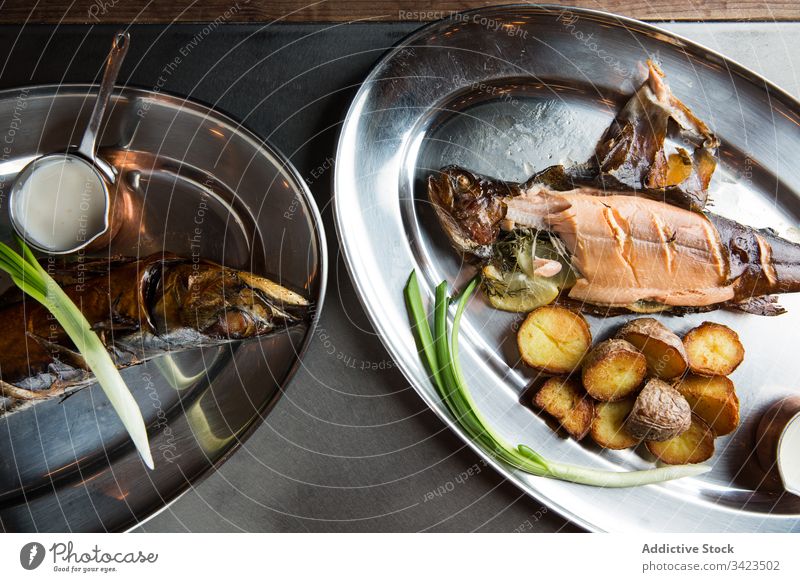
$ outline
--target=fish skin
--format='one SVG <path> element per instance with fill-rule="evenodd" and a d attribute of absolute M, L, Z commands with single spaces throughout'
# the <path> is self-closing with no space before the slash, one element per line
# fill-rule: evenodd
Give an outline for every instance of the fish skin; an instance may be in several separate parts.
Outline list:
<path fill-rule="evenodd" d="M 769 315 L 781 314 L 782 310 L 764 302 L 746 304 L 753 299 L 769 295 L 800 291 L 800 245 L 781 238 L 769 230 L 758 230 L 708 212 L 695 212 L 679 209 L 672 205 L 647 199 L 647 205 L 665 216 L 673 215 L 679 210 L 703 223 L 711 238 L 718 241 L 707 248 L 720 254 L 713 268 L 718 271 L 720 289 L 730 288 L 730 293 L 720 294 L 720 300 L 709 304 L 670 305 L 668 310 L 679 312 L 702 311 L 728 306 Z M 429 196 L 439 215 L 448 217 L 441 225 L 457 251 L 467 254 L 471 253 L 480 261 L 491 259 L 491 247 L 501 236 L 500 226 L 501 221 L 509 228 L 508 201 L 520 199 L 537 187 L 548 189 L 548 185 L 529 180 L 522 184 L 497 181 L 455 166 L 449 166 L 429 178 Z M 578 188 L 582 196 L 589 193 L 601 203 L 614 207 L 616 196 L 632 201 L 638 197 L 634 192 L 609 192 L 588 188 Z M 461 202 L 462 196 L 469 201 L 476 200 L 501 210 L 490 214 L 469 212 L 470 205 Z M 609 310 L 637 311 L 628 307 L 614 304 L 601 304 L 600 307 Z M 477 241 L 470 238 L 472 232 L 492 233 Z M 552 230 L 553 224 L 524 224 L 530 226 Z M 545 200 L 545 204 L 557 204 L 558 197 L 554 195 L 553 200 Z M 461 209 L 457 216 L 450 212 L 455 205 Z M 569 198 L 570 192 L 561 192 L 565 200 Z M 473 253 L 477 247 L 482 254 Z"/>
<path fill-rule="evenodd" d="M 705 213 L 720 235 L 728 259 L 730 280 L 735 286 L 735 301 L 740 302 L 767 295 L 800 292 L 800 245 L 779 236 L 771 229 L 756 229 L 712 213 Z"/>
<path fill-rule="evenodd" d="M 717 165 L 716 156 L 719 140 L 700 119 L 672 93 L 664 79 L 665 75 L 653 61 L 647 60 L 647 77 L 635 93 L 622 108 L 597 146 L 594 159 L 589 162 L 594 168 L 596 185 L 609 190 L 631 189 L 653 198 L 661 197 L 667 202 L 692 210 L 703 210 L 707 204 L 709 183 Z"/>
<path fill-rule="evenodd" d="M 282 326 L 295 324 L 305 318 L 309 302 L 300 295 L 257 275 L 223 267 L 210 261 L 190 259 L 159 253 L 145 258 L 116 261 L 104 275 L 94 272 L 83 282 L 79 282 L 67 272 L 56 273 L 54 277 L 71 280 L 61 288 L 81 309 L 120 368 L 139 363 L 168 349 L 172 351 L 199 346 L 208 346 L 265 335 Z M 16 398 L 37 397 L 30 390 L 40 390 L 46 395 L 48 385 L 66 372 L 80 371 L 80 362 L 76 362 L 71 341 L 44 306 L 29 298 L 13 303 L 6 303 L 0 310 L 0 395 Z M 81 373 L 80 382 L 91 377 Z M 65 384 L 60 382 L 59 390 L 63 391 Z"/>

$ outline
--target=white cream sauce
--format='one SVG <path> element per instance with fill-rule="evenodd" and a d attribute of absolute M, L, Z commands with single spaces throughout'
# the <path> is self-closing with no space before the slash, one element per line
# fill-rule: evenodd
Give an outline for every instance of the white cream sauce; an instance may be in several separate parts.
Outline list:
<path fill-rule="evenodd" d="M 23 176 L 14 198 L 14 215 L 19 226 L 28 240 L 43 248 L 55 251 L 61 251 L 73 248 L 92 238 L 104 230 L 107 201 L 102 180 L 92 166 L 80 159 L 63 156 L 50 156 L 37 162 L 30 172 Z"/>
<path fill-rule="evenodd" d="M 800 415 L 796 415 L 785 427 L 780 438 L 778 448 L 778 466 L 784 486 L 786 490 L 796 495 L 800 495 Z"/>

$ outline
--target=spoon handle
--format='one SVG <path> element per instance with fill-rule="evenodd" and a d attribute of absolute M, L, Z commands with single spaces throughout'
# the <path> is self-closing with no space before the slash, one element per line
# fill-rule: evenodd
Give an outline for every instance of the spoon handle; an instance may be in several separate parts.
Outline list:
<path fill-rule="evenodd" d="M 128 50 L 130 37 L 129 33 L 120 31 L 116 33 L 112 46 L 106 61 L 104 73 L 96 100 L 88 123 L 77 151 L 89 160 L 94 160 L 96 141 L 103 118 L 120 69 Z"/>

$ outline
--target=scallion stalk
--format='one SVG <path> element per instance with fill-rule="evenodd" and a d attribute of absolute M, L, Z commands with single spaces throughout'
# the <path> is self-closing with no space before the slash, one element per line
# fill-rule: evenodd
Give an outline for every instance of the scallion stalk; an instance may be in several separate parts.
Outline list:
<path fill-rule="evenodd" d="M 545 458 L 526 445 L 512 446 L 494 431 L 480 412 L 466 383 L 460 362 L 458 340 L 461 319 L 468 301 L 477 286 L 477 280 L 472 280 L 457 297 L 451 335 L 448 337 L 448 308 L 452 299 L 447 297 L 447 284 L 443 281 L 436 289 L 434 307 L 434 328 L 432 332 L 428 322 L 415 270 L 411 272 L 404 292 L 408 312 L 412 322 L 412 328 L 420 355 L 430 374 L 439 395 L 455 419 L 470 437 L 495 458 L 532 475 L 548 477 L 582 484 L 605 487 L 629 487 L 662 482 L 679 478 L 698 475 L 709 471 L 710 467 L 703 465 L 691 465 L 671 466 L 632 471 L 607 471 L 553 461 Z"/>
<path fill-rule="evenodd" d="M 137 450 L 148 467 L 153 470 L 154 464 L 149 447 L 148 437 L 141 411 L 102 342 L 82 313 L 80 309 L 39 263 L 25 243 L 19 240 L 24 255 L 19 254 L 4 243 L 0 243 L 0 269 L 9 274 L 18 287 L 48 309 L 68 335 L 94 375 L 129 434 Z"/>

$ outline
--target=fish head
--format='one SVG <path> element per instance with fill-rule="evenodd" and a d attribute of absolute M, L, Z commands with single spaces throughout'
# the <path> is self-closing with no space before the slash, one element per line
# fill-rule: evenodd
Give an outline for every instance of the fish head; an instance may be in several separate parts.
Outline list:
<path fill-rule="evenodd" d="M 160 280 L 151 312 L 151 320 L 156 330 L 162 334 L 178 328 L 190 328 L 208 337 L 216 339 L 244 339 L 264 335 L 282 326 L 291 325 L 303 320 L 310 304 L 304 297 L 266 278 L 247 272 L 227 268 L 212 263 L 200 262 L 165 265 Z"/>
<path fill-rule="evenodd" d="M 309 302 L 301 296 L 265 278 L 251 273 L 223 268 L 211 268 L 194 277 L 189 286 L 189 297 L 184 312 L 201 333 L 217 338 L 243 339 L 266 334 L 280 326 L 295 323 L 301 319 Z"/>
<path fill-rule="evenodd" d="M 428 195 L 443 229 L 456 249 L 463 253 L 485 258 L 491 255 L 491 246 L 496 240 L 500 231 L 500 224 L 505 215 L 504 198 L 519 195 L 519 185 L 492 179 L 457 166 L 447 166 L 428 178 Z"/>

